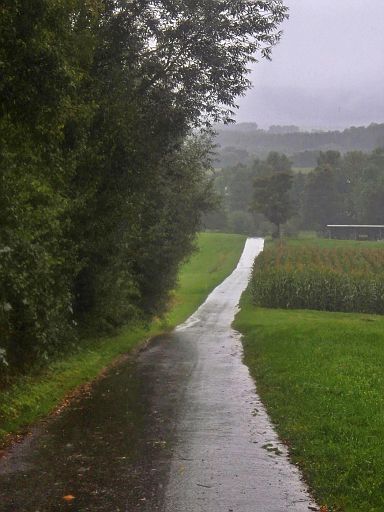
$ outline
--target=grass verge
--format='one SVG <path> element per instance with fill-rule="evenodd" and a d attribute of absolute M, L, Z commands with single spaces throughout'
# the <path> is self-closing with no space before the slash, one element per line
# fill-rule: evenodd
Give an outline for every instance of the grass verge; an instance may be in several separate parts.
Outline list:
<path fill-rule="evenodd" d="M 251 303 L 250 296 L 247 291 L 242 297 L 242 308 L 235 321 L 235 326 L 244 336 L 245 361 L 257 383 L 258 391 L 280 436 L 289 446 L 293 461 L 299 465 L 317 500 L 327 511 L 368 512 L 384 511 L 384 452 L 383 448 L 384 428 L 384 318 L 380 316 L 357 314 L 294 310 L 256 309 Z"/>
<path fill-rule="evenodd" d="M 173 303 L 167 318 L 155 321 L 148 327 L 125 328 L 118 336 L 87 340 L 83 347 L 74 353 L 52 364 L 42 374 L 22 377 L 7 390 L 2 392 L 0 398 L 0 444 L 5 442 L 9 434 L 19 432 L 54 410 L 67 395 L 76 388 L 96 378 L 104 368 L 121 355 L 127 353 L 144 340 L 161 332 L 172 328 L 186 319 L 216 286 L 234 269 L 240 256 L 245 240 L 245 236 L 214 233 L 200 233 L 198 243 L 199 249 L 182 268 L 180 274 L 180 285 L 174 294 Z"/>

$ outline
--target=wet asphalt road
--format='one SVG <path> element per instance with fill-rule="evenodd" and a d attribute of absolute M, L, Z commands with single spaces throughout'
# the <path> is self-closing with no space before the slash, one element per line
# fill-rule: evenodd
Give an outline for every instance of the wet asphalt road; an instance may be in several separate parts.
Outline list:
<path fill-rule="evenodd" d="M 0 463 L 0 512 L 96 511 L 111 512 L 143 511 L 148 512 L 302 512 L 315 509 L 295 467 L 289 464 L 285 447 L 279 443 L 256 393 L 254 384 L 242 360 L 242 351 L 239 335 L 230 328 L 239 298 L 247 283 L 253 259 L 262 248 L 262 239 L 249 239 L 237 269 L 209 297 L 193 316 L 170 335 L 157 338 L 140 354 L 117 368 L 112 368 L 106 378 L 96 382 L 89 394 L 78 399 L 58 416 L 41 425 L 22 443 L 16 446 Z M 62 498 L 69 495 L 75 498 L 68 502 Z"/>

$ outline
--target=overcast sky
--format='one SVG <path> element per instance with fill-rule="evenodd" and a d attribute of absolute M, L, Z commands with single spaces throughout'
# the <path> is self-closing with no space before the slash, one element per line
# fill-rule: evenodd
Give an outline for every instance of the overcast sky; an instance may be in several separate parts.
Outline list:
<path fill-rule="evenodd" d="M 353 125 L 365 125 L 374 122 L 384 122 L 384 0 L 285 0 L 285 4 L 290 8 L 290 19 L 283 24 L 284 33 L 280 44 L 274 49 L 272 62 L 262 61 L 254 65 L 251 77 L 254 88 L 248 92 L 245 98 L 239 100 L 240 109 L 237 116 L 237 122 L 248 121 L 255 122 L 262 126 L 274 124 L 294 124 L 304 127 L 340 128 Z"/>

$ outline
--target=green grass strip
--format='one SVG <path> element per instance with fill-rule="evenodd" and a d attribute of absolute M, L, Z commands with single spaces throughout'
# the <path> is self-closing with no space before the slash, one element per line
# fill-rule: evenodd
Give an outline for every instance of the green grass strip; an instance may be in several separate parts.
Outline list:
<path fill-rule="evenodd" d="M 288 445 L 294 462 L 298 463 L 318 502 L 330 511 L 365 512 L 382 512 L 384 508 L 384 446 L 384 318 L 380 316 L 344 313 L 333 313 L 295 310 L 257 309 L 252 306 L 248 292 L 242 298 L 242 308 L 235 321 L 235 326 L 244 336 L 245 361 L 256 381 L 259 393 L 281 437 Z"/>
<path fill-rule="evenodd" d="M 54 410 L 67 394 L 79 386 L 96 378 L 105 367 L 109 365 L 119 356 L 126 353 L 150 337 L 172 328 L 185 320 L 217 285 L 234 269 L 241 254 L 245 240 L 245 236 L 214 233 L 200 233 L 198 241 L 198 250 L 182 268 L 180 274 L 180 284 L 174 295 L 172 308 L 166 319 L 154 321 L 148 328 L 142 327 L 137 328 L 127 327 L 117 336 L 99 339 L 87 340 L 83 347 L 74 353 L 50 365 L 45 372 L 38 375 L 21 377 L 11 388 L 1 393 L 0 402 L 0 442 L 4 440 L 8 434 L 19 432 Z"/>

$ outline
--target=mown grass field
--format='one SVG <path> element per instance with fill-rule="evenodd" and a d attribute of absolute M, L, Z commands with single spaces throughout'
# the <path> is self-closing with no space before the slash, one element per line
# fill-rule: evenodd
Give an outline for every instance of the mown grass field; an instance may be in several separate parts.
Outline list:
<path fill-rule="evenodd" d="M 112 337 L 87 340 L 78 351 L 52 364 L 44 373 L 22 377 L 10 388 L 1 392 L 0 401 L 0 443 L 5 442 L 8 434 L 18 432 L 54 410 L 67 394 L 79 386 L 92 380 L 107 366 L 123 354 L 128 352 L 148 338 L 174 327 L 185 320 L 217 285 L 234 269 L 241 254 L 245 240 L 245 236 L 214 233 L 201 233 L 198 240 L 198 250 L 182 268 L 180 274 L 180 284 L 174 295 L 169 314 L 166 318 L 154 321 L 149 327 L 142 326 L 134 328 L 128 327 L 116 336 Z"/>
<path fill-rule="evenodd" d="M 322 510 L 331 512 L 382 512 L 384 508 L 384 370 L 384 317 L 379 315 L 286 309 L 268 309 L 254 306 L 249 288 L 242 298 L 242 307 L 234 325 L 244 336 L 245 361 L 256 380 L 258 391 L 281 437 L 288 445 L 293 461 L 299 465 Z M 289 242 L 291 246 L 316 245 L 320 247 L 353 247 L 357 243 L 319 240 Z M 371 248 L 384 248 L 383 244 L 368 243 Z M 367 245 L 358 243 L 359 248 Z"/>

